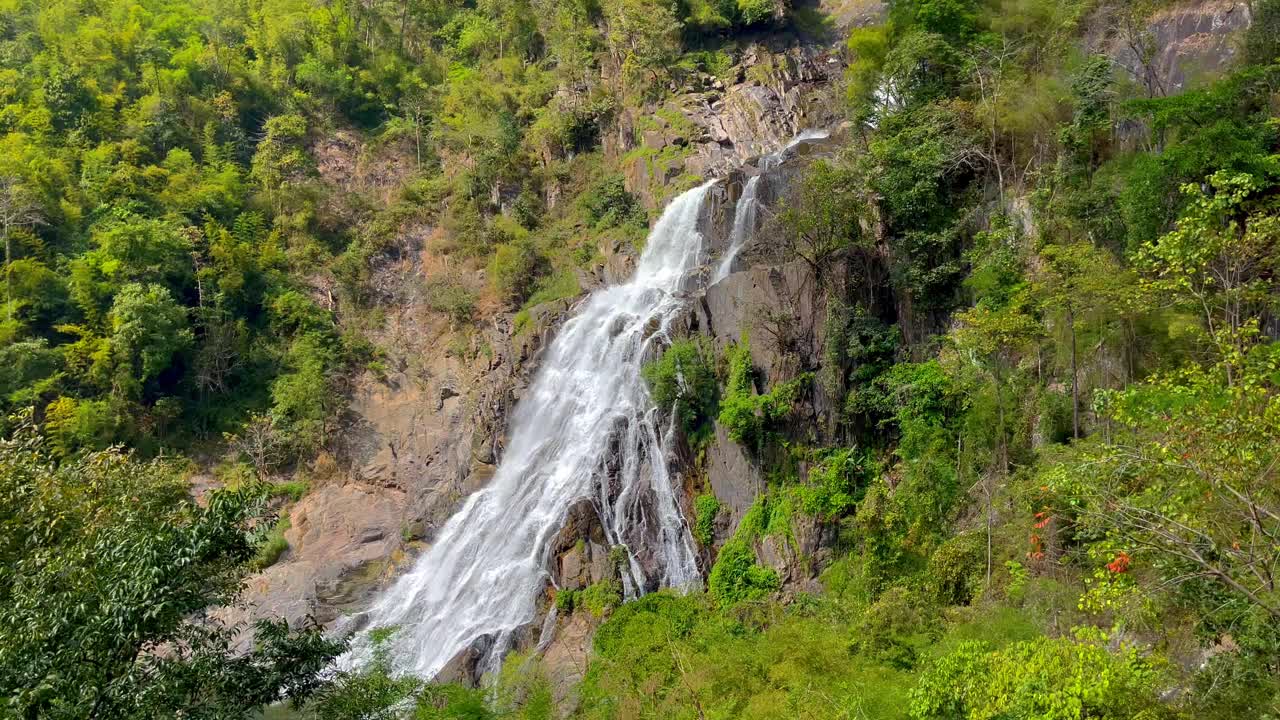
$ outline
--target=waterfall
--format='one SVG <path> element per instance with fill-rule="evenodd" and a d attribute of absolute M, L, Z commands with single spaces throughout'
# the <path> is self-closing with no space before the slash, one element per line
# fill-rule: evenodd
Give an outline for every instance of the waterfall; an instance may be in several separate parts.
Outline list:
<path fill-rule="evenodd" d="M 653 343 L 664 341 L 670 322 L 685 304 L 682 295 L 695 281 L 703 247 L 698 222 L 710 183 L 682 194 L 669 205 L 650 234 L 632 281 L 599 290 L 590 296 L 549 346 L 541 368 L 511 417 L 509 443 L 489 486 L 473 494 L 440 531 L 435 541 L 413 567 L 380 596 L 364 618 L 366 628 L 397 627 L 386 649 L 395 670 L 431 678 L 459 653 L 482 639 L 489 640 L 488 667 L 494 667 L 512 643 L 514 633 L 535 620 L 538 598 L 548 583 L 553 540 L 564 524 L 570 507 L 585 498 L 594 500 L 610 545 L 643 547 L 656 555 L 648 565 L 662 576 L 649 578 L 633 551 L 623 578 L 628 596 L 635 596 L 654 581 L 668 587 L 690 587 L 700 582 L 694 551 L 664 459 L 674 428 L 663 426 L 639 373 Z M 340 666 L 365 665 L 372 653 L 367 632 L 357 636 Z"/>
<path fill-rule="evenodd" d="M 734 222 L 730 233 L 730 246 L 714 275 L 711 284 L 715 284 L 729 275 L 734 261 L 742 248 L 746 246 L 754 236 L 759 205 L 757 199 L 760 175 L 754 175 L 747 180 L 741 196 L 735 206 Z"/>
<path fill-rule="evenodd" d="M 730 274 L 736 257 L 754 238 L 760 204 L 758 198 L 761 175 L 757 174 L 750 177 L 744 186 L 742 194 L 735 206 L 734 221 L 730 235 L 730 245 L 711 280 L 711 285 L 721 281 Z M 760 171 L 766 172 L 778 166 L 787 152 L 803 142 L 824 139 L 830 135 L 826 130 L 809 130 L 801 133 L 780 150 L 760 159 Z"/>

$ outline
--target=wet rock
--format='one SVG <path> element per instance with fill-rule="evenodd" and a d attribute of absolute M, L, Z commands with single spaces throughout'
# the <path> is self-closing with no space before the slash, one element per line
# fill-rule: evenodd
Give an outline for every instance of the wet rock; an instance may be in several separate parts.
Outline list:
<path fill-rule="evenodd" d="M 730 528 L 735 528 L 765 486 L 762 474 L 741 446 L 731 440 L 725 427 L 716 422 L 715 439 L 707 454 L 707 478 L 713 492 L 727 513 Z"/>
<path fill-rule="evenodd" d="M 441 683 L 456 683 L 471 687 L 477 687 L 484 669 L 483 665 L 494 646 L 494 639 L 490 636 L 482 636 L 469 647 L 455 655 L 440 671 L 434 681 Z"/>
<path fill-rule="evenodd" d="M 589 500 L 581 500 L 570 509 L 563 527 L 552 544 L 553 572 L 555 583 L 560 589 L 573 590 L 580 589 L 610 577 L 608 561 L 609 547 L 598 512 L 593 502 Z"/>

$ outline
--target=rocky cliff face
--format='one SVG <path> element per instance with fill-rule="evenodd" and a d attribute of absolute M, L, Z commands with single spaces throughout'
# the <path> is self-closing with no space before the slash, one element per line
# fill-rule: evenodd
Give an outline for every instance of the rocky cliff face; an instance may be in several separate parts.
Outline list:
<path fill-rule="evenodd" d="M 1250 4 L 1244 0 L 1197 0 L 1176 3 L 1157 12 L 1154 16 L 1133 27 L 1117 17 L 1117 9 L 1104 10 L 1094 23 L 1099 29 L 1090 43 L 1094 51 L 1105 53 L 1136 82 L 1146 86 L 1150 95 L 1170 95 L 1179 93 L 1194 85 L 1197 80 L 1217 75 L 1228 69 L 1237 55 L 1239 34 L 1249 27 L 1252 18 Z"/>
<path fill-rule="evenodd" d="M 675 194 L 711 177 L 718 177 L 749 160 L 777 150 L 803 130 L 830 127 L 843 117 L 838 82 L 845 68 L 839 46 L 806 42 L 794 37 L 767 37 L 738 49 L 733 67 L 723 76 L 700 75 L 692 80 L 690 89 L 656 107 L 627 108 L 620 116 L 616 129 L 606 137 L 606 152 L 622 166 L 629 190 L 641 196 L 650 208 L 658 207 Z"/>

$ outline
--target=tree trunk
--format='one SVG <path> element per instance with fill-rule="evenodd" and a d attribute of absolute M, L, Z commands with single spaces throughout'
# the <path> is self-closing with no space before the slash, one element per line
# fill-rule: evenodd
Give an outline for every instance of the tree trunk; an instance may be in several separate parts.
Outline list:
<path fill-rule="evenodd" d="M 1080 439 L 1079 402 L 1078 359 L 1073 307 L 1068 303 L 1067 313 L 1068 327 L 1070 333 L 1071 347 L 1072 398 L 1073 412 L 1073 439 Z"/>

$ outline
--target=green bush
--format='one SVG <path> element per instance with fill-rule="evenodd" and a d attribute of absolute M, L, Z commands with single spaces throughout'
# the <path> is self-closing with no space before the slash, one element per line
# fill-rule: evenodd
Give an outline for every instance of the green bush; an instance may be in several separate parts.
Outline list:
<path fill-rule="evenodd" d="M 742 602 L 762 600 L 782 586 L 776 571 L 759 565 L 749 542 L 737 535 L 722 548 L 708 579 L 708 592 L 722 608 Z"/>
<path fill-rule="evenodd" d="M 513 305 L 519 305 L 532 293 L 535 283 L 547 264 L 546 260 L 529 239 L 515 239 L 498 246 L 489 265 L 489 274 L 494 287 L 504 300 Z"/>
<path fill-rule="evenodd" d="M 765 394 L 756 394 L 754 374 L 748 340 L 744 337 L 743 341 L 728 350 L 729 373 L 725 393 L 720 403 L 719 422 L 726 427 L 731 439 L 754 451 L 760 450 L 776 423 L 791 413 L 804 388 L 812 382 L 813 375 L 804 374 L 775 387 Z"/>
<path fill-rule="evenodd" d="M 580 203 L 586 218 L 591 225 L 598 229 L 605 229 L 627 225 L 647 225 L 647 214 L 637 198 L 626 189 L 623 177 L 619 175 L 605 178 L 588 189 L 580 198 Z"/>
<path fill-rule="evenodd" d="M 865 488 L 866 479 L 870 472 L 870 458 L 868 454 L 855 448 L 828 450 L 810 470 L 808 482 L 795 488 L 796 495 L 804 512 L 826 519 L 832 519 L 846 515 L 852 511 Z"/>
<path fill-rule="evenodd" d="M 740 444 L 754 447 L 760 434 L 761 420 L 757 413 L 759 409 L 755 393 L 754 374 L 748 341 L 744 338 L 742 342 L 730 348 L 727 353 L 729 371 L 725 393 L 720 405 L 719 422 L 726 427 L 731 439 Z"/>
<path fill-rule="evenodd" d="M 555 606 L 558 612 L 565 615 L 571 614 L 580 603 L 579 599 L 580 591 L 568 589 L 561 589 L 556 592 L 555 599 Z"/>
<path fill-rule="evenodd" d="M 1156 693 L 1162 675 L 1135 647 L 1123 646 L 1115 653 L 1107 648 L 1107 637 L 1096 631 L 1079 631 L 1079 638 L 1048 638 L 1016 643 L 999 651 L 982 642 L 967 642 L 932 665 L 921 677 L 917 687 L 911 691 L 910 716 L 915 720 L 952 720 L 956 718 L 1034 717 L 1043 720 L 1075 720 L 1079 718 L 1159 718 L 1167 715 Z"/>
<path fill-rule="evenodd" d="M 622 586 L 620 581 L 614 578 L 608 578 L 592 584 L 578 593 L 575 602 L 575 606 L 584 608 L 595 617 L 603 617 L 622 603 Z"/>
<path fill-rule="evenodd" d="M 473 320 L 476 307 L 476 296 L 470 289 L 453 279 L 433 279 L 426 283 L 426 303 L 431 310 L 447 315 L 455 328 L 464 326 Z"/>
<path fill-rule="evenodd" d="M 942 605 L 967 605 L 982 592 L 985 582 L 985 540 L 983 535 L 975 532 L 956 535 L 945 542 L 930 557 L 925 575 L 927 587 L 934 601 Z"/>
<path fill-rule="evenodd" d="M 777 0 L 737 0 L 737 6 L 740 20 L 743 25 L 754 25 L 768 22 L 784 14 L 786 8 Z"/>
<path fill-rule="evenodd" d="M 535 290 L 524 303 L 525 308 L 531 308 L 544 303 L 577 297 L 582 291 L 577 274 L 570 268 L 566 268 L 542 278 L 536 283 Z"/>
<path fill-rule="evenodd" d="M 309 491 L 309 483 L 304 480 L 297 480 L 278 483 L 271 485 L 270 490 L 271 497 L 278 498 L 287 498 L 294 502 L 298 501 Z"/>
<path fill-rule="evenodd" d="M 904 670 L 915 667 L 920 652 L 929 646 L 936 634 L 938 619 L 935 612 L 915 594 L 903 587 L 894 587 L 884 593 L 863 612 L 856 625 L 852 647 L 870 659 Z"/>
<path fill-rule="evenodd" d="M 756 563 L 754 553 L 747 543 L 728 543 L 722 550 L 711 572 L 708 583 L 709 592 L 722 607 L 745 601 L 761 600 L 780 588 L 781 584 L 776 572 L 771 569 L 763 567 Z"/>
<path fill-rule="evenodd" d="M 695 516 L 693 535 L 698 542 L 704 546 L 712 545 L 714 538 L 715 522 L 722 505 L 713 493 L 703 493 L 697 497 L 694 504 Z"/>
<path fill-rule="evenodd" d="M 692 435 L 716 413 L 718 398 L 718 383 L 703 346 L 698 340 L 680 340 L 671 345 L 658 359 L 646 364 L 642 370 L 642 375 L 649 385 L 655 405 L 665 411 L 674 407 L 682 428 L 687 435 Z"/>

